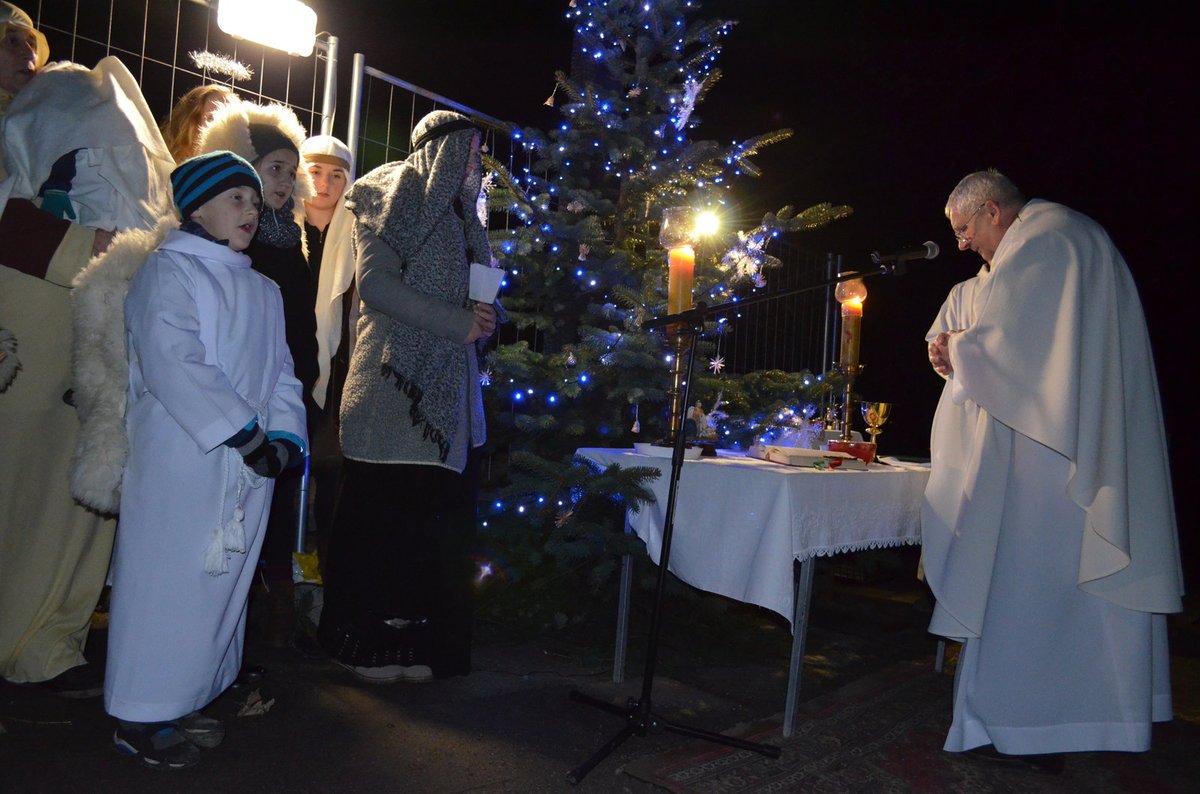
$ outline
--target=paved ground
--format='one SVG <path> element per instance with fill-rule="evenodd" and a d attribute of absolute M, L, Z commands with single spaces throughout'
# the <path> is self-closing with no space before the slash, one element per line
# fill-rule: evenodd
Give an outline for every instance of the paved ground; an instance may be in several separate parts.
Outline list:
<path fill-rule="evenodd" d="M 324 660 L 305 660 L 278 640 L 277 623 L 260 595 L 253 613 L 246 660 L 268 668 L 262 690 L 231 690 L 209 709 L 227 720 L 229 738 L 192 770 L 170 773 L 142 769 L 111 749 L 111 725 L 99 700 L 66 701 L 34 688 L 0 687 L 0 792 L 559 792 L 646 792 L 658 790 L 623 773 L 623 765 L 638 757 L 656 754 L 687 740 L 674 734 L 630 738 L 574 788 L 566 782 L 566 772 L 589 757 L 622 728 L 618 716 L 569 700 L 572 689 L 615 703 L 640 694 L 645 645 L 645 612 L 635 613 L 628 681 L 611 683 L 612 620 L 528 638 L 509 626 L 486 623 L 479 627 L 474 673 L 470 677 L 421 685 L 369 686 Z M 655 711 L 672 720 L 718 732 L 783 711 L 789 641 L 785 623 L 771 614 L 711 597 L 688 596 L 679 585 L 668 604 L 653 690 Z M 833 577 L 835 561 L 821 560 L 819 566 L 801 699 L 811 698 L 900 660 L 933 656 L 935 641 L 924 632 L 929 604 L 923 588 L 902 575 L 872 587 Z M 1176 672 L 1194 681 L 1200 646 L 1193 615 L 1177 646 L 1190 655 Z M 264 714 L 237 716 L 255 691 L 275 701 Z M 105 637 L 100 630 L 89 653 L 98 653 Z"/>

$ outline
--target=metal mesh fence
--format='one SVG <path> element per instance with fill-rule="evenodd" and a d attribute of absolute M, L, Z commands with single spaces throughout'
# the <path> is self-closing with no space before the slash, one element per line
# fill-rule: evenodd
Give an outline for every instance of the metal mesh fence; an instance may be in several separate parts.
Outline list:
<path fill-rule="evenodd" d="M 118 56 L 138 80 L 149 107 L 161 121 L 167 117 L 175 100 L 189 89 L 208 82 L 229 85 L 247 100 L 280 102 L 291 107 L 308 130 L 318 133 L 322 128 L 323 106 L 329 40 L 320 40 L 312 58 L 294 57 L 251 42 L 235 39 L 217 28 L 216 3 L 203 0 L 26 0 L 20 3 L 47 37 L 53 60 L 70 60 L 90 67 L 107 55 Z M 190 53 L 220 54 L 251 70 L 250 79 L 234 80 L 227 75 L 199 69 Z"/>
<path fill-rule="evenodd" d="M 327 68 L 329 59 L 336 59 L 336 38 L 325 34 L 311 58 L 299 58 L 227 35 L 216 26 L 216 0 L 26 0 L 22 5 L 49 40 L 52 60 L 68 59 L 89 66 L 107 55 L 117 55 L 137 78 L 151 110 L 161 121 L 168 115 L 175 99 L 197 84 L 218 83 L 229 85 L 248 100 L 288 104 L 312 134 L 330 128 L 334 109 L 326 82 L 336 82 L 336 72 Z M 354 153 L 358 175 L 389 161 L 408 156 L 411 129 L 422 116 L 435 109 L 452 109 L 471 117 L 484 131 L 484 149 L 517 176 L 531 168 L 532 155 L 511 135 L 513 125 L 366 65 L 366 56 L 357 53 L 352 68 L 346 139 Z M 732 374 L 768 369 L 825 371 L 832 360 L 831 340 L 835 338 L 836 316 L 828 289 L 785 297 L 732 313 L 722 353 Z M 829 259 L 776 240 L 773 252 L 784 265 L 769 275 L 768 293 L 785 293 L 824 279 L 837 268 Z M 223 55 L 253 72 L 249 79 L 236 79 L 197 67 L 193 52 Z M 491 216 L 492 227 L 506 228 L 514 219 L 502 212 Z"/>
<path fill-rule="evenodd" d="M 771 245 L 771 253 L 782 261 L 782 267 L 768 271 L 765 295 L 779 297 L 729 313 L 721 351 L 730 374 L 741 374 L 762 370 L 782 370 L 792 372 L 806 369 L 816 373 L 827 372 L 833 360 L 832 340 L 836 338 L 838 319 L 831 287 L 806 289 L 825 281 L 838 272 L 837 256 L 813 253 L 777 239 Z"/>

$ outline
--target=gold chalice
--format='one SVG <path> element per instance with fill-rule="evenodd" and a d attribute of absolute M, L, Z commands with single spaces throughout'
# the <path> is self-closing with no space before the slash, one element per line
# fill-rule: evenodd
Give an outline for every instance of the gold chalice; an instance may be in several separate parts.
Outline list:
<path fill-rule="evenodd" d="M 877 436 L 882 432 L 881 427 L 889 418 L 893 404 L 885 402 L 862 401 L 860 405 L 863 418 L 868 427 L 872 443 L 877 443 Z"/>

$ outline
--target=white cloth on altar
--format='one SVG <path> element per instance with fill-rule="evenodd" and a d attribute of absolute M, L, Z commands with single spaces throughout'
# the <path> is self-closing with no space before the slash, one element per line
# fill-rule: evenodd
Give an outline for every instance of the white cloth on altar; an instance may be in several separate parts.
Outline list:
<path fill-rule="evenodd" d="M 921 496 L 929 472 L 926 468 L 872 465 L 867 471 L 826 471 L 782 465 L 722 451 L 718 457 L 685 461 L 680 480 L 669 569 L 682 580 L 698 588 L 767 608 L 792 621 L 794 590 L 793 561 L 851 551 L 918 543 Z M 628 526 L 646 543 L 648 554 L 656 563 L 660 558 L 669 488 L 670 459 L 639 454 L 627 449 L 586 448 L 576 453 L 601 465 L 657 467 L 663 475 L 647 484 L 657 501 L 627 513 Z"/>
<path fill-rule="evenodd" d="M 929 631 L 963 641 L 948 751 L 990 744 L 1007 753 L 1147 749 L 1151 721 L 1171 718 L 1164 617 L 1159 613 L 1179 610 L 1182 581 L 1158 391 L 1144 320 L 1129 270 L 1101 228 L 1089 219 L 1062 206 L 1037 200 L 1029 202 L 999 244 L 991 269 L 953 288 L 928 335 L 965 328 L 950 339 L 953 370 L 934 418 L 931 473 L 922 514 L 925 575 L 938 601 Z"/>

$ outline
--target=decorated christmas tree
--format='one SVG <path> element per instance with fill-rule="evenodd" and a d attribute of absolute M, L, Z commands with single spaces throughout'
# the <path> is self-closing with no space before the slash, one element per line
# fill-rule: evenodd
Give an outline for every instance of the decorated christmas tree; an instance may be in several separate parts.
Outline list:
<path fill-rule="evenodd" d="M 493 249 L 507 276 L 501 298 L 512 321 L 482 369 L 488 411 L 491 491 L 482 508 L 485 535 L 504 561 L 500 568 L 525 589 L 560 586 L 575 593 L 606 585 L 628 540 L 621 532 L 623 510 L 649 498 L 642 485 L 657 469 L 602 470 L 573 454 L 587 446 L 626 447 L 666 436 L 672 355 L 664 332 L 643 330 L 644 320 L 668 313 L 667 258 L 658 240 L 664 208 L 686 207 L 721 218 L 734 188 L 760 172 L 751 159 L 762 148 L 792 136 L 785 128 L 728 144 L 692 139 L 701 122 L 699 107 L 722 76 L 716 65 L 722 39 L 735 28 L 732 21 L 692 19 L 700 3 L 677 0 L 575 0 L 567 13 L 577 31 L 571 75 L 559 71 L 548 103 L 559 112 L 558 125 L 547 131 L 523 129 L 519 133 L 528 160 L 509 169 L 494 160 L 487 194 Z M 772 372 L 733 376 L 724 370 L 719 344 L 723 322 L 707 326 L 691 388 L 693 398 L 710 407 L 704 420 L 720 427 L 719 440 L 734 443 L 805 416 L 836 385 L 821 374 Z M 749 229 L 724 228 L 698 248 L 695 271 L 695 296 L 714 305 L 764 287 L 778 261 L 768 250 L 778 235 L 816 228 L 851 212 L 825 203 L 798 213 L 786 206 Z"/>

